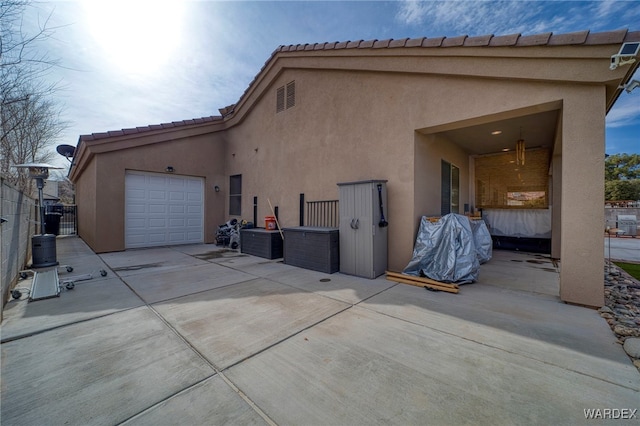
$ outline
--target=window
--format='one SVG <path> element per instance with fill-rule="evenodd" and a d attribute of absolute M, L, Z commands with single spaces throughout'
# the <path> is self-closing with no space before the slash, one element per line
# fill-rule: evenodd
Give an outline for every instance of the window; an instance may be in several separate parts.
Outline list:
<path fill-rule="evenodd" d="M 526 150 L 526 164 L 519 166 L 514 152 L 508 152 L 496 154 L 489 154 L 477 157 L 475 161 L 476 195 L 476 208 L 534 208 L 548 208 L 548 202 L 549 194 L 548 187 L 550 156 L 550 150 L 542 148 L 534 148 Z"/>
<path fill-rule="evenodd" d="M 459 168 L 443 160 L 441 162 L 441 215 L 445 215 L 451 213 L 459 213 Z"/>
<path fill-rule="evenodd" d="M 234 175 L 230 176 L 229 207 L 229 215 L 240 216 L 241 214 L 241 203 L 242 181 L 242 175 Z"/>
<path fill-rule="evenodd" d="M 276 112 L 278 113 L 295 106 L 295 81 L 290 81 L 286 86 L 282 86 L 276 89 Z"/>

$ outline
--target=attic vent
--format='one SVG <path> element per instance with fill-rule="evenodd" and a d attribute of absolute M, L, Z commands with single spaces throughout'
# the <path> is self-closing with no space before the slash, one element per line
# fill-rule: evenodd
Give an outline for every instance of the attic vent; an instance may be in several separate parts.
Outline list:
<path fill-rule="evenodd" d="M 285 97 L 285 86 L 277 87 L 276 98 L 276 112 L 278 113 L 295 106 L 295 81 L 290 81 L 286 86 L 286 99 Z M 287 101 L 285 105 L 285 100 Z"/>
<path fill-rule="evenodd" d="M 287 109 L 292 107 L 295 106 L 295 81 L 291 81 L 293 82 L 288 83 L 286 87 L 286 107 Z"/>
<path fill-rule="evenodd" d="M 285 107 L 285 90 L 284 86 L 277 88 L 276 101 L 276 112 L 278 113 L 284 111 Z"/>

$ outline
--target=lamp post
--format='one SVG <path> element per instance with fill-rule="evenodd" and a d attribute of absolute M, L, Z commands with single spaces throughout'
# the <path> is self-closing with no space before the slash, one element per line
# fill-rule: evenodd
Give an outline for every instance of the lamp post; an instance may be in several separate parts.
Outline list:
<path fill-rule="evenodd" d="M 55 235 L 45 234 L 45 210 L 43 202 L 43 195 L 44 181 L 49 175 L 49 169 L 61 169 L 59 167 L 44 163 L 26 163 L 13 166 L 17 168 L 28 169 L 29 177 L 35 179 L 38 190 L 40 217 L 40 235 L 34 235 L 32 238 L 32 267 L 37 268 L 55 266 L 58 264 L 56 257 Z"/>

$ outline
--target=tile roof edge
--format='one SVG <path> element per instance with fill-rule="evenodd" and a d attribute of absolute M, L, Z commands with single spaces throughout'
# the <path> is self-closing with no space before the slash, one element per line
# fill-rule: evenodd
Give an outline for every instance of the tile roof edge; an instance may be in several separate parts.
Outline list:
<path fill-rule="evenodd" d="M 186 127 L 206 124 L 223 121 L 223 116 L 207 116 L 204 117 L 189 119 L 167 123 L 153 124 L 131 128 L 125 128 L 118 130 L 114 130 L 81 135 L 79 137 L 79 142 L 83 141 L 87 141 L 87 142 L 121 136 L 127 136 L 143 134 L 154 131 L 163 130 L 174 128 L 177 129 Z"/>

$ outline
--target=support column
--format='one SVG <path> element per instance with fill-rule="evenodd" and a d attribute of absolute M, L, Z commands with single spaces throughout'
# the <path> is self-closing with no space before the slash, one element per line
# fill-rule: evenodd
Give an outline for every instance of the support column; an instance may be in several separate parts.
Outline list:
<path fill-rule="evenodd" d="M 593 307 L 601 307 L 604 303 L 604 246 L 603 241 L 604 219 L 604 165 L 605 143 L 605 115 L 604 88 L 584 88 L 579 95 L 569 100 L 565 99 L 563 106 L 562 130 L 561 203 L 561 251 L 560 297 L 563 301 Z"/>

